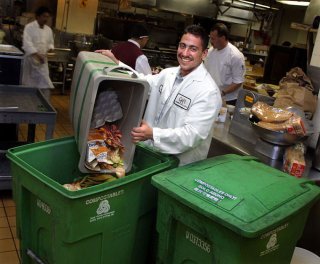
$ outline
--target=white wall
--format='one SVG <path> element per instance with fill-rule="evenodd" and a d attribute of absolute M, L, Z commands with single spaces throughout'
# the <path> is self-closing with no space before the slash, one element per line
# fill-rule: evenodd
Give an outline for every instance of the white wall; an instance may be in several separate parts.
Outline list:
<path fill-rule="evenodd" d="M 320 15 L 320 0 L 311 0 L 310 3 L 310 4 L 307 9 L 306 12 L 304 19 L 304 23 L 308 24 L 312 24 L 313 20 L 316 15 Z"/>

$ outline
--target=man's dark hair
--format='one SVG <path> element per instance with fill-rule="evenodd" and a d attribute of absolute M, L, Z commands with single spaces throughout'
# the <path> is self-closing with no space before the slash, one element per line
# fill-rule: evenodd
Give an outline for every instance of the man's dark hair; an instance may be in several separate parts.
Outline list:
<path fill-rule="evenodd" d="M 222 23 L 216 23 L 211 29 L 210 31 L 212 32 L 213 31 L 217 31 L 219 37 L 225 36 L 226 40 L 230 39 L 229 38 L 229 31 L 226 25 Z"/>
<path fill-rule="evenodd" d="M 51 14 L 50 9 L 48 7 L 44 6 L 41 6 L 37 8 L 35 12 L 36 17 L 38 17 L 45 13 L 47 13 Z"/>
<path fill-rule="evenodd" d="M 134 24 L 132 28 L 132 30 L 130 34 L 131 39 L 132 38 L 139 39 L 139 38 L 149 36 L 149 31 L 146 26 L 145 26 L 142 24 Z"/>
<path fill-rule="evenodd" d="M 209 39 L 208 34 L 202 26 L 198 25 L 190 25 L 186 27 L 183 33 L 183 34 L 187 34 L 188 33 L 196 36 L 201 38 L 202 42 L 202 46 L 203 50 L 207 49 Z"/>

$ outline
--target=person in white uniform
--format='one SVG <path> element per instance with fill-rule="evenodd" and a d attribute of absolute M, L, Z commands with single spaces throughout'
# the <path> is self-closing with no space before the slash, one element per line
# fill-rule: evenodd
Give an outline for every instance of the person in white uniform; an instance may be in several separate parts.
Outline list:
<path fill-rule="evenodd" d="M 210 41 L 212 46 L 209 50 L 208 55 L 205 61 L 205 65 L 207 69 L 219 87 L 221 94 L 227 103 L 230 104 L 235 105 L 238 95 L 239 91 L 242 87 L 242 83 L 244 82 L 245 68 L 245 60 L 243 54 L 233 45 L 229 41 L 229 33 L 228 29 L 225 24 L 220 23 L 216 23 L 212 28 L 210 32 Z"/>
<path fill-rule="evenodd" d="M 177 55 L 179 66 L 162 70 L 159 74 L 151 75 L 145 75 L 139 74 L 139 77 L 146 79 L 150 85 L 151 91 L 144 118 L 140 126 L 132 129 L 131 134 L 133 142 L 145 141 L 149 145 L 159 152 L 176 155 L 180 161 L 180 166 L 200 160 L 205 159 L 208 153 L 212 137 L 212 131 L 213 125 L 222 104 L 221 96 L 219 89 L 202 63 L 207 54 L 208 36 L 202 26 L 192 25 L 186 28 L 182 36 L 178 46 Z M 100 50 L 99 52 L 109 57 L 121 66 L 122 63 L 117 60 L 109 50 Z"/>
<path fill-rule="evenodd" d="M 23 73 L 22 84 L 29 87 L 41 88 L 46 98 L 50 101 L 50 89 L 54 88 L 49 76 L 49 71 L 47 57 L 47 52 L 48 52 L 54 49 L 54 42 L 53 35 L 52 31 L 50 27 L 46 25 L 50 16 L 50 12 L 48 8 L 42 6 L 37 9 L 35 13 L 36 19 L 32 22 L 28 23 L 25 27 L 23 33 L 23 45 L 22 47 L 25 53 Z"/>

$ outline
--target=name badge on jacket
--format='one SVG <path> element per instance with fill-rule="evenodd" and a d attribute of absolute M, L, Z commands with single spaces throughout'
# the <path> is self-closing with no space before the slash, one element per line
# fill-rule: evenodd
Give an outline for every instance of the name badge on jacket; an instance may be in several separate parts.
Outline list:
<path fill-rule="evenodd" d="M 186 110 L 188 110 L 189 107 L 191 102 L 191 99 L 179 93 L 176 97 L 174 101 L 174 104 Z"/>

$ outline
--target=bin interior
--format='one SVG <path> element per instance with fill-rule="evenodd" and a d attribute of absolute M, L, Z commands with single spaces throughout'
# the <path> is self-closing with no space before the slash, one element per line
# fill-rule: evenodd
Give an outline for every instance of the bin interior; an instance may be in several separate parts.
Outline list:
<path fill-rule="evenodd" d="M 125 148 L 124 157 L 124 165 L 126 172 L 130 171 L 133 159 L 135 149 L 135 145 L 132 141 L 130 133 L 133 127 L 138 126 L 141 121 L 142 116 L 146 101 L 146 88 L 142 83 L 117 80 L 103 80 L 99 85 L 98 89 L 97 94 L 92 112 L 94 111 L 95 107 L 97 107 L 97 100 L 99 94 L 105 91 L 114 91 L 117 95 L 122 111 L 123 117 L 119 120 L 115 121 L 122 134 L 121 141 Z M 81 153 L 86 153 L 87 143 L 87 138 L 82 138 L 78 140 L 82 146 Z M 86 155 L 82 155 L 80 162 L 80 171 L 86 171 L 85 167 L 82 169 L 85 156 Z M 94 116 L 92 115 L 86 127 L 88 129 Z M 107 103 L 102 106 L 98 106 L 100 108 L 104 107 L 108 107 L 113 108 L 110 106 Z M 88 134 L 89 130 L 85 133 Z"/>
<path fill-rule="evenodd" d="M 51 184 L 52 187 L 62 190 L 67 194 L 72 195 L 74 192 L 65 191 L 63 184 L 73 182 L 76 178 L 84 176 L 88 174 L 80 171 L 78 167 L 78 164 L 80 156 L 77 150 L 77 146 L 73 137 L 66 137 L 68 138 L 57 139 L 36 143 L 26 145 L 14 148 L 8 150 L 8 158 L 12 161 L 18 163 L 23 167 L 32 171 L 31 175 L 27 174 L 28 177 L 36 177 L 42 181 Z M 113 186 L 118 183 L 122 184 L 123 180 L 128 181 L 131 177 L 131 175 L 135 175 L 134 178 L 139 178 L 139 172 L 150 169 L 157 169 L 156 165 L 163 164 L 166 166 L 171 163 L 171 158 L 167 156 L 156 153 L 140 145 L 138 145 L 135 152 L 132 169 L 124 178 L 108 183 L 103 183 L 104 186 L 109 185 Z M 98 186 L 93 186 L 79 191 L 81 192 L 86 191 Z"/>

